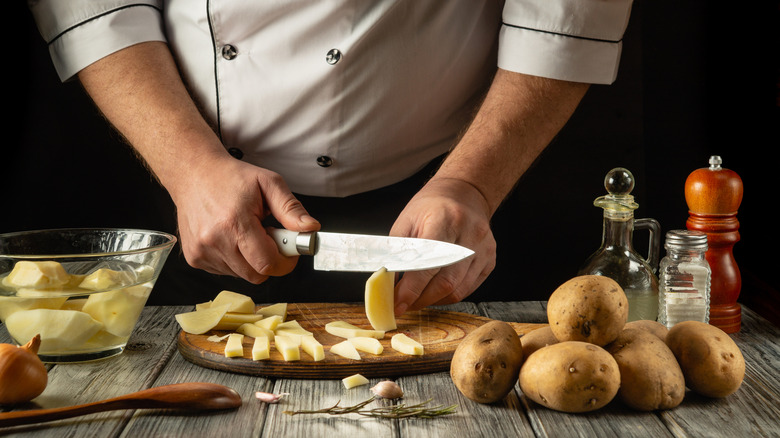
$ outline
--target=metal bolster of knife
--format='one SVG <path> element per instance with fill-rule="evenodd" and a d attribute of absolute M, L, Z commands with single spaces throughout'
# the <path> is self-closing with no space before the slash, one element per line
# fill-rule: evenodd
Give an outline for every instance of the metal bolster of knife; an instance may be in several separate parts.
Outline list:
<path fill-rule="evenodd" d="M 269 235 L 273 238 L 277 245 L 281 254 L 289 257 L 301 255 L 312 255 L 316 254 L 317 240 L 316 232 L 298 232 L 275 228 L 268 230 Z"/>

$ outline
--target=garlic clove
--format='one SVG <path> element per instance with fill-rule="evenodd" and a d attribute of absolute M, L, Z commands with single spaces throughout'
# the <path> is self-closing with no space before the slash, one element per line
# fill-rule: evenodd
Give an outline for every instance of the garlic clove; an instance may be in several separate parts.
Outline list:
<path fill-rule="evenodd" d="M 371 390 L 374 394 L 380 397 L 388 399 L 395 399 L 403 397 L 403 392 L 399 385 L 392 381 L 383 381 L 376 384 Z"/>
<path fill-rule="evenodd" d="M 264 402 L 273 404 L 277 403 L 282 397 L 290 394 L 288 393 L 275 394 L 263 392 L 259 391 L 255 393 L 255 397 L 259 400 Z"/>

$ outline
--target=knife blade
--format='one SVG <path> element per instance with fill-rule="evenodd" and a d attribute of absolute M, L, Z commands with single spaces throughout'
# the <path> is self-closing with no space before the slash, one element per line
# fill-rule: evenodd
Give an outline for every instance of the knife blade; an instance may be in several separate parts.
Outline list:
<path fill-rule="evenodd" d="M 428 239 L 324 232 L 298 232 L 276 228 L 267 230 L 285 256 L 312 255 L 314 269 L 328 271 L 349 271 L 374 272 L 383 267 L 392 272 L 423 270 L 441 267 L 456 263 L 473 255 L 474 251 L 456 244 Z"/>

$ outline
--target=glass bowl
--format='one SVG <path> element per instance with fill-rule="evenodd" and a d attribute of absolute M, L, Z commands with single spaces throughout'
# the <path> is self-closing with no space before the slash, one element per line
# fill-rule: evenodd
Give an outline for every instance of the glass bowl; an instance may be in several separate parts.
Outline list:
<path fill-rule="evenodd" d="M 0 320 L 12 339 L 20 345 L 25 344 L 38 333 L 41 337 L 39 356 L 42 361 L 52 363 L 80 362 L 115 356 L 123 351 L 165 262 L 176 241 L 176 236 L 161 232 L 135 229 L 90 228 L 86 229 L 60 229 L 29 231 L 0 234 Z"/>

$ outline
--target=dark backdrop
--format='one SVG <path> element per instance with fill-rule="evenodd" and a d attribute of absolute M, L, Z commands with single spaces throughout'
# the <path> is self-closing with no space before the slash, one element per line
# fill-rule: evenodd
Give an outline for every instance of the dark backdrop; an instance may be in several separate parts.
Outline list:
<path fill-rule="evenodd" d="M 664 231 L 684 227 L 688 212 L 682 192 L 688 173 L 707 164 L 710 154 L 722 155 L 725 167 L 736 171 L 743 178 L 745 193 L 739 213 L 741 238 L 734 251 L 744 279 L 741 300 L 770 310 L 778 283 L 775 268 L 777 182 L 778 112 L 778 2 L 754 2 L 748 10 L 707 2 L 684 2 L 637 0 L 625 39 L 618 81 L 610 86 L 593 86 L 570 123 L 525 176 L 495 219 L 499 247 L 499 264 L 517 267 L 491 277 L 475 295 L 474 299 L 545 299 L 556 286 L 574 275 L 580 264 L 601 244 L 601 211 L 592 205 L 593 198 L 604 194 L 603 177 L 613 166 L 630 168 L 636 178 L 637 217 L 652 217 L 659 221 Z M 0 232 L 45 228 L 98 226 L 147 228 L 175 232 L 169 199 L 131 152 L 101 118 L 77 83 L 60 84 L 49 59 L 47 49 L 22 1 L 15 2 L 22 27 L 12 45 L 9 91 L 14 100 L 6 122 L 2 177 L 5 187 Z M 638 232 L 634 243 L 645 254 L 647 235 Z M 153 296 L 163 296 L 167 279 L 165 270 Z"/>

